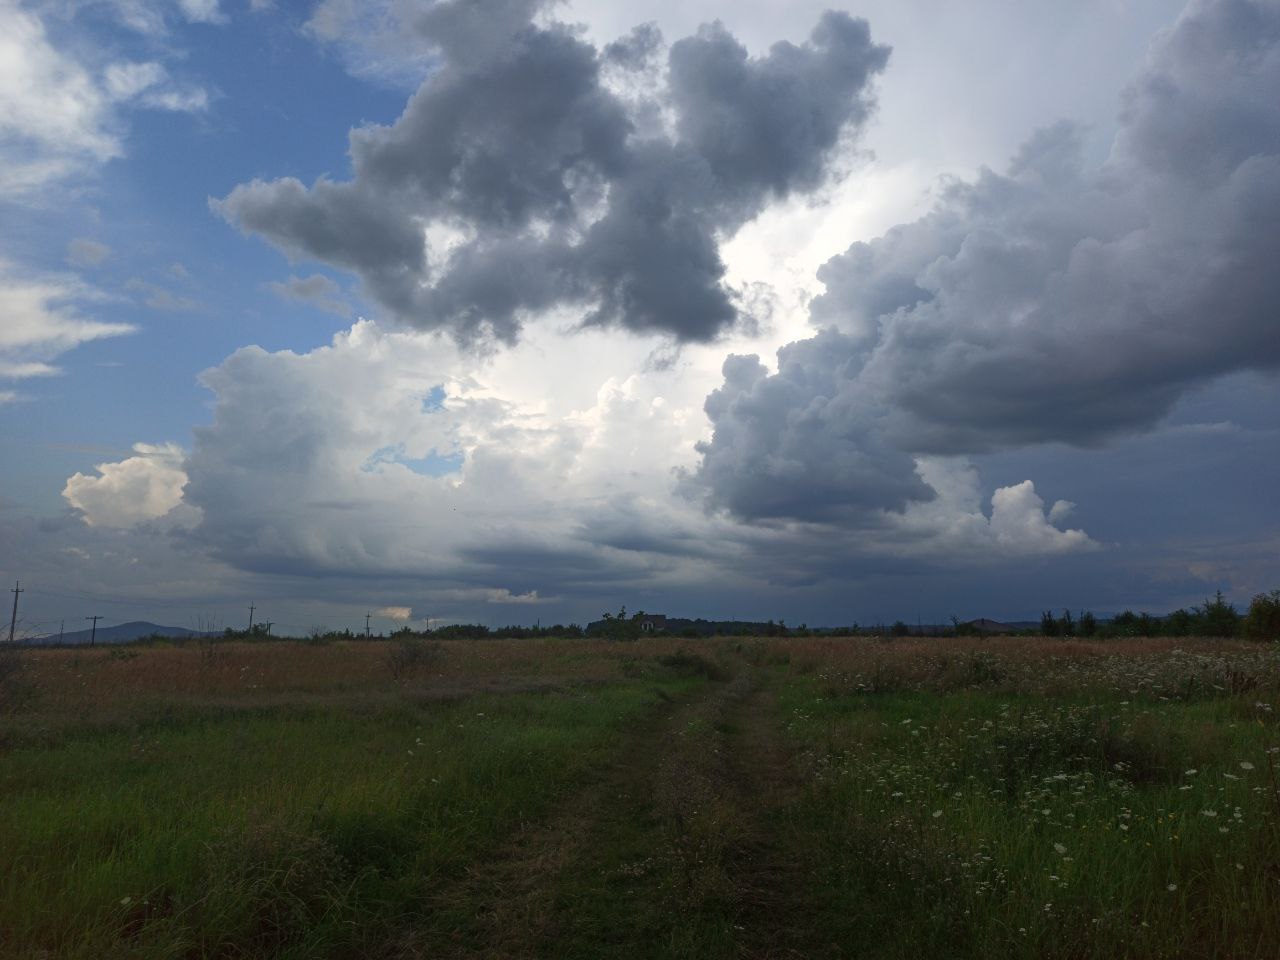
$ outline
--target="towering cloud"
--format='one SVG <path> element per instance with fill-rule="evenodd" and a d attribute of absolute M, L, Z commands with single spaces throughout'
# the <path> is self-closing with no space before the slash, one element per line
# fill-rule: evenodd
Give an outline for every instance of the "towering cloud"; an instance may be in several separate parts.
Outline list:
<path fill-rule="evenodd" d="M 736 320 L 735 297 L 726 286 L 718 244 L 773 199 L 819 186 L 840 138 L 853 134 L 872 108 L 870 81 L 885 65 L 889 50 L 872 42 L 866 22 L 827 12 L 804 45 L 780 43 L 755 59 L 718 23 L 672 45 L 663 78 L 651 91 L 637 92 L 661 43 L 654 29 L 642 29 L 601 52 L 565 25 L 532 21 L 541 4 L 524 0 L 438 0 L 412 21 L 440 60 L 394 125 L 361 128 L 351 133 L 352 180 L 305 185 L 294 179 L 245 183 L 214 205 L 226 218 L 298 258 L 318 260 L 359 274 L 368 292 L 397 319 L 420 328 L 448 330 L 461 340 L 516 340 L 523 315 L 561 305 L 578 309 L 587 323 L 667 333 L 680 340 L 710 340 Z"/>
<path fill-rule="evenodd" d="M 1098 171 L 1085 171 L 1077 128 L 1063 122 L 1035 133 L 1002 174 L 984 169 L 975 181 L 950 184 L 931 213 L 831 259 L 818 274 L 828 289 L 812 304 L 811 320 L 825 332 L 781 351 L 776 375 L 738 357 L 726 364 L 724 385 L 706 401 L 715 432 L 693 481 L 714 505 L 745 517 L 806 516 L 868 504 L 891 508 L 916 498 L 906 455 L 975 453 L 1045 442 L 1091 445 L 1156 424 L 1187 389 L 1232 371 L 1280 367 L 1280 276 L 1274 254 L 1280 247 L 1280 97 L 1280 6 L 1273 0 L 1196 0 L 1153 46 L 1147 62 L 1125 93 L 1118 132 L 1109 158 Z"/>

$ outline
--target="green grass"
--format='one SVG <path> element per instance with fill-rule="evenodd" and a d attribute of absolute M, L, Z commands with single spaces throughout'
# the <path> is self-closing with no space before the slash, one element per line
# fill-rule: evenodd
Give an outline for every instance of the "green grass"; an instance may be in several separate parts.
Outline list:
<path fill-rule="evenodd" d="M 21 678 L 28 695 L 0 727 L 0 956 L 23 959 L 543 957 L 559 960 L 767 957 L 1265 958 L 1280 954 L 1280 647 L 1143 641 L 1085 645 L 1034 641 L 843 641 L 824 639 L 677 644 L 445 645 L 414 673 L 388 670 L 388 648 L 228 647 L 209 667 L 196 651 L 145 650 L 124 666 L 115 657 L 33 656 Z"/>
<path fill-rule="evenodd" d="M 1132 700 L 1119 696 L 1050 698 L 981 690 L 835 693 L 811 677 L 789 677 L 782 701 L 796 746 L 807 751 L 814 779 L 795 815 L 821 875 L 814 892 L 815 912 L 848 943 L 862 945 L 868 956 L 991 956 L 1058 957 L 1262 956 L 1280 954 L 1280 802 L 1272 772 L 1277 731 L 1269 712 L 1239 697 L 1192 701 Z"/>
<path fill-rule="evenodd" d="M 615 745 L 627 724 L 659 700 L 653 679 L 562 694 L 511 694 L 416 706 L 407 703 L 376 711 L 279 709 L 186 716 L 119 729 L 70 733 L 54 746 L 19 746 L 0 762 L 0 955 L 14 957 L 282 957 L 363 956 L 394 939 L 398 928 L 428 909 L 427 898 L 439 881 L 457 873 L 526 819 L 535 818 Z M 696 681 L 669 679 L 660 685 L 669 694 Z"/>

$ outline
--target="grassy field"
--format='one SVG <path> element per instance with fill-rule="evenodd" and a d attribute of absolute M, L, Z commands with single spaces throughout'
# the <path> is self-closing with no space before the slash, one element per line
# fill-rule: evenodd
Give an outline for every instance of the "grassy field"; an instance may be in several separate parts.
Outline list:
<path fill-rule="evenodd" d="M 415 643 L 217 643 L 7 654 L 0 695 L 0 956 L 20 958 L 805 957 L 1280 957 L 1280 649 L 1275 644 L 1211 641 L 721 639 L 697 641 L 656 638 L 637 642 L 566 640 Z"/>

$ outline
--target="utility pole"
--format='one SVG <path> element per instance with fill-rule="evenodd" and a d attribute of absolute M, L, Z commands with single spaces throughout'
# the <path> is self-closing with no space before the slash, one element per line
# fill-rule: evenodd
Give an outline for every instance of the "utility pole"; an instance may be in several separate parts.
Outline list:
<path fill-rule="evenodd" d="M 371 612 L 366 614 L 366 637 L 367 639 L 371 637 L 370 621 L 371 617 Z"/>
<path fill-rule="evenodd" d="M 271 634 L 271 629 L 273 625 L 273 621 L 266 621 L 265 626 L 267 635 L 270 636 Z"/>
<path fill-rule="evenodd" d="M 60 623 L 59 644 L 61 645 L 63 642 L 65 626 L 65 620 L 61 620 Z"/>
<path fill-rule="evenodd" d="M 96 625 L 99 620 L 105 618 L 102 616 L 97 615 L 90 617 L 84 617 L 92 621 L 91 638 L 90 647 L 93 648 L 96 638 Z"/>
<path fill-rule="evenodd" d="M 248 632 L 251 634 L 253 629 L 254 613 L 257 607 L 251 603 L 248 608 L 250 616 L 249 617 L 249 621 Z"/>
<path fill-rule="evenodd" d="M 12 643 L 14 639 L 16 626 L 16 616 L 19 594 L 25 591 L 20 586 L 20 581 L 15 581 L 15 587 L 11 591 L 14 595 L 13 609 L 9 635 L 9 642 Z"/>

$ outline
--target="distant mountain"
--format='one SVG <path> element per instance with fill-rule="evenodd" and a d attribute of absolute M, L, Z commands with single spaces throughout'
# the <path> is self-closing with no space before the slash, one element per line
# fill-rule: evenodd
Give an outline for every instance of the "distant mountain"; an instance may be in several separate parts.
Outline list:
<path fill-rule="evenodd" d="M 987 618 L 979 618 L 964 624 L 981 634 L 1004 634 L 1011 633 L 1022 628 L 1017 624 L 998 621 Z"/>
<path fill-rule="evenodd" d="M 144 621 L 136 621 L 109 627 L 98 626 L 94 642 L 98 644 L 119 644 L 155 635 L 176 638 L 186 638 L 207 635 L 187 628 L 166 626 Z M 64 633 L 60 641 L 58 633 L 26 639 L 22 642 L 29 645 L 89 645 L 92 633 L 91 629 L 86 629 Z"/>

